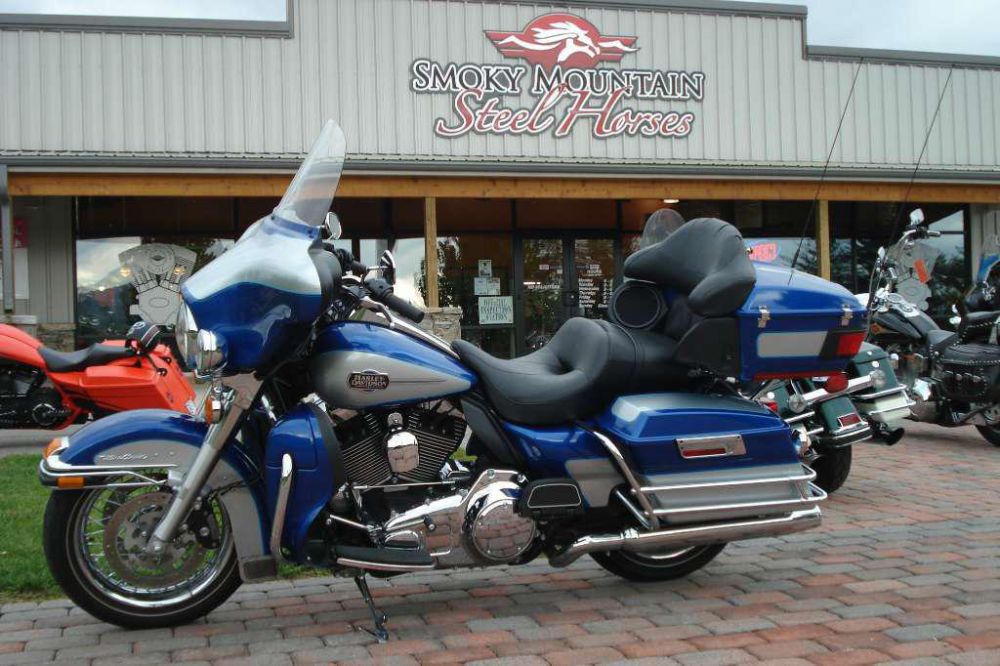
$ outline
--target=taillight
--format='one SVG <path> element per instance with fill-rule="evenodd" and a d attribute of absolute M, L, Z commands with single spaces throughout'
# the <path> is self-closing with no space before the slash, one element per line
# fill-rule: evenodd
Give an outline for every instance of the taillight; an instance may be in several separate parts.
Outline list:
<path fill-rule="evenodd" d="M 842 427 L 846 427 L 860 424 L 862 420 L 859 414 L 853 412 L 837 417 L 838 424 Z"/>
<path fill-rule="evenodd" d="M 848 331 L 831 331 L 827 336 L 820 354 L 820 357 L 824 359 L 843 358 L 851 358 L 858 353 L 866 336 L 866 330 L 850 330 Z"/>
<path fill-rule="evenodd" d="M 824 386 L 825 390 L 830 393 L 837 393 L 845 390 L 848 386 L 848 379 L 844 373 L 838 373 L 840 374 L 831 375 L 826 382 Z"/>

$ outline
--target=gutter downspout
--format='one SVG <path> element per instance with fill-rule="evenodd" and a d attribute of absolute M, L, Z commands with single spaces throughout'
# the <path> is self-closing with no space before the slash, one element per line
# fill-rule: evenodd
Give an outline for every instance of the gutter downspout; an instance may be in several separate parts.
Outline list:
<path fill-rule="evenodd" d="M 2 262 L 2 297 L 3 309 L 5 313 L 13 313 L 15 309 L 14 264 L 14 248 L 12 206 L 8 185 L 8 169 L 6 165 L 0 164 L 0 262 Z"/>

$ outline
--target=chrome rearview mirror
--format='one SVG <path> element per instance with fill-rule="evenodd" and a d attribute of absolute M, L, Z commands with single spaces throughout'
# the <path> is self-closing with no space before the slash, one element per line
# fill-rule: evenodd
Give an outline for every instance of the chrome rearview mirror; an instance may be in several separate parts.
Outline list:
<path fill-rule="evenodd" d="M 922 224 L 925 220 L 924 214 L 922 209 L 918 208 L 913 210 L 910 214 L 909 218 L 912 225 L 917 225 Z"/>
<path fill-rule="evenodd" d="M 342 227 L 339 218 L 336 213 L 331 211 L 326 214 L 324 222 L 324 227 L 327 238 L 337 240 L 341 237 L 342 231 Z"/>
<path fill-rule="evenodd" d="M 382 276 L 389 284 L 394 284 L 396 277 L 396 263 L 393 255 L 391 251 L 387 249 L 381 254 L 379 261 L 379 269 Z"/>

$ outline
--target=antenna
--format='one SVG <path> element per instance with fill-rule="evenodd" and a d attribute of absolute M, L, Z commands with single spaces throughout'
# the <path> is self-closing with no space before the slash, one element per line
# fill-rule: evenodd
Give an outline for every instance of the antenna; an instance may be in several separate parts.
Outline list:
<path fill-rule="evenodd" d="M 793 257 L 790 268 L 794 271 L 796 264 L 801 252 L 802 246 L 809 228 L 810 223 L 814 217 L 820 194 L 834 150 L 842 130 L 843 124 L 853 96 L 859 74 L 865 59 L 860 58 L 854 74 L 848 96 L 841 114 L 834 137 L 830 146 L 826 160 L 823 167 L 809 211 L 805 219 L 796 251 Z M 792 276 L 790 272 L 789 282 Z"/>
<path fill-rule="evenodd" d="M 948 75 L 939 95 L 936 107 L 924 138 L 923 144 L 911 174 L 903 200 L 900 205 L 889 237 L 890 241 L 896 237 L 899 225 L 902 218 L 904 209 L 909 200 L 914 185 L 918 170 L 927 148 L 932 131 L 936 123 L 943 100 L 950 83 L 954 69 L 954 65 L 949 67 Z"/>

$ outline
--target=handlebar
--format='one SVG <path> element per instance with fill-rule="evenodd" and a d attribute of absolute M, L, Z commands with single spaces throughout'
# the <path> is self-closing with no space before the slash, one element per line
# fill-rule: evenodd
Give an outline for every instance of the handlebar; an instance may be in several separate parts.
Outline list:
<path fill-rule="evenodd" d="M 395 295 L 392 286 L 384 279 L 380 277 L 365 280 L 365 286 L 374 300 L 380 302 L 397 313 L 417 323 L 421 322 L 425 315 L 424 311 L 414 306 L 407 301 Z"/>

